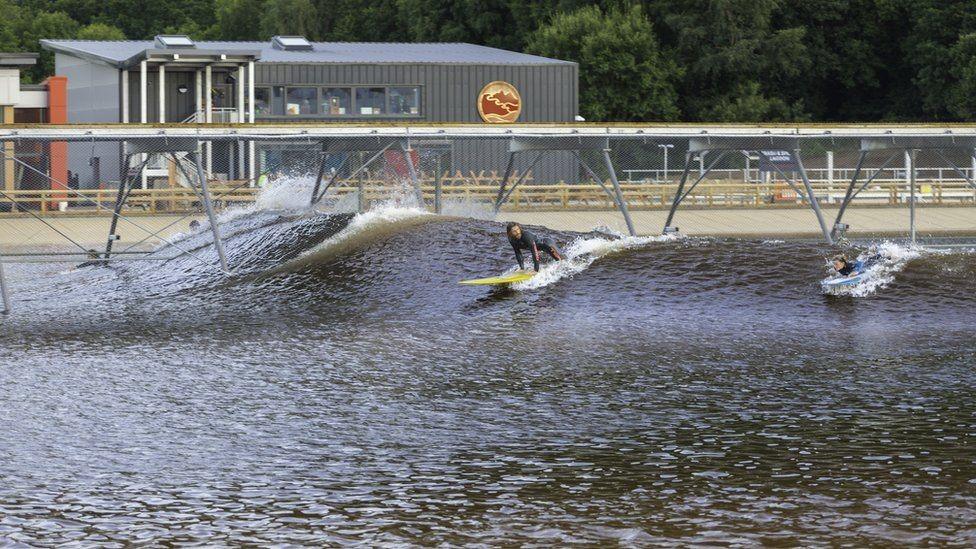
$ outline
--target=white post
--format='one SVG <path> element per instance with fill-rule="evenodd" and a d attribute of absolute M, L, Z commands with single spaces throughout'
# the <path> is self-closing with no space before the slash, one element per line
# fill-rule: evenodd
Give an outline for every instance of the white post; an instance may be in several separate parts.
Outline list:
<path fill-rule="evenodd" d="M 140 62 L 140 123 L 148 123 L 148 100 L 147 95 L 148 91 L 147 74 L 147 62 L 144 60 Z"/>
<path fill-rule="evenodd" d="M 212 67 L 208 64 L 205 68 L 204 97 L 205 110 L 204 119 L 205 123 L 212 123 L 212 95 L 211 91 L 213 86 L 212 79 Z"/>
<path fill-rule="evenodd" d="M 707 154 L 703 151 L 699 153 L 699 171 L 700 175 L 704 175 L 705 173 L 705 164 L 704 166 L 705 158 L 705 154 Z"/>
<path fill-rule="evenodd" d="M 248 77 L 248 124 L 255 124 L 255 63 L 249 60 L 247 73 Z M 257 179 L 255 156 L 255 142 L 252 140 L 248 142 L 248 158 L 249 156 L 248 176 L 250 179 L 250 186 L 255 186 Z"/>
<path fill-rule="evenodd" d="M 976 149 L 975 147 L 971 154 L 971 169 L 970 178 L 976 181 Z"/>
<path fill-rule="evenodd" d="M 255 120 L 255 63 L 251 60 L 248 65 L 248 123 L 254 124 Z"/>
<path fill-rule="evenodd" d="M 247 85 L 245 78 L 244 64 L 239 64 L 237 68 L 236 88 L 237 94 L 237 123 L 245 123 L 245 89 Z M 244 140 L 238 140 L 236 149 L 237 163 L 237 169 L 235 175 L 235 179 L 243 179 L 245 166 L 244 150 Z"/>
<path fill-rule="evenodd" d="M 160 123 L 166 123 L 165 82 L 165 64 L 159 64 L 159 77 L 158 94 L 159 108 L 158 119 Z"/>
<path fill-rule="evenodd" d="M 148 65 L 146 60 L 140 61 L 140 123 L 144 124 L 148 122 Z M 141 186 L 144 190 L 149 185 L 145 168 L 141 172 Z M 139 161 L 141 165 L 146 162 L 147 156 L 145 153 L 141 153 Z"/>
<path fill-rule="evenodd" d="M 195 94 L 194 109 L 195 114 L 194 118 L 194 122 L 200 123 L 200 116 L 202 109 L 202 76 L 201 71 L 198 69 L 194 71 Z"/>
<path fill-rule="evenodd" d="M 213 120 L 212 101 L 212 67 L 208 64 L 205 68 L 204 97 L 205 108 L 204 121 L 211 124 Z M 206 167 L 205 174 L 208 179 L 212 178 L 213 170 L 213 164 L 212 160 L 213 156 L 212 141 L 207 141 L 205 146 L 206 152 Z"/>
<path fill-rule="evenodd" d="M 245 90 L 246 84 L 244 72 L 244 65 L 238 65 L 237 72 L 236 86 L 237 90 L 237 123 L 243 123 L 245 120 L 245 108 L 244 104 L 245 100 Z"/>
<path fill-rule="evenodd" d="M 829 192 L 832 193 L 834 190 L 834 155 L 833 151 L 827 151 L 826 156 L 827 168 L 827 180 Z M 832 202 L 829 193 L 828 195 L 828 202 Z"/>
<path fill-rule="evenodd" d="M 122 93 L 122 104 L 120 116 L 120 121 L 123 123 L 129 123 L 130 113 L 129 111 L 130 107 L 129 74 L 128 70 L 120 70 Z"/>

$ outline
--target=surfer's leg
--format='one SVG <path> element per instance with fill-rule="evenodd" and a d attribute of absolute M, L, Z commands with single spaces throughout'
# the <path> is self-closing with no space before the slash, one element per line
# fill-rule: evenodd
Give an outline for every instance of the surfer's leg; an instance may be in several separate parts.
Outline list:
<path fill-rule="evenodd" d="M 542 242 L 541 248 L 552 258 L 557 261 L 563 260 L 562 259 L 561 255 L 557 248 L 554 240 L 550 238 L 545 238 Z"/>

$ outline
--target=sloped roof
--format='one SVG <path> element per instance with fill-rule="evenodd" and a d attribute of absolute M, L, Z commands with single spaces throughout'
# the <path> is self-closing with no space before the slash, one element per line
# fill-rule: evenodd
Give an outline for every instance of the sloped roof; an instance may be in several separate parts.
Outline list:
<path fill-rule="evenodd" d="M 571 62 L 466 43 L 363 43 L 341 42 L 312 42 L 313 49 L 308 51 L 286 51 L 273 48 L 270 41 L 200 41 L 195 43 L 200 51 L 232 53 L 259 53 L 259 62 L 264 63 L 380 64 L 473 64 L 496 65 L 565 65 Z M 53 40 L 41 40 L 42 47 L 48 50 L 95 59 L 117 66 L 123 66 L 144 52 L 155 49 L 154 41 L 121 41 Z M 195 50 L 182 50 L 189 55 Z"/>

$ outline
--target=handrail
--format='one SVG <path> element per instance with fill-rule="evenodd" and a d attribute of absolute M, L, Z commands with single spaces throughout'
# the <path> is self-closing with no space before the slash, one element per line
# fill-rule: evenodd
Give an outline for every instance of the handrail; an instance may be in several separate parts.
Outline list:
<path fill-rule="evenodd" d="M 702 183 L 686 200 L 687 205 L 695 207 L 806 207 L 788 186 L 780 184 Z M 504 209 L 510 210 L 555 209 L 575 210 L 584 209 L 613 209 L 613 203 L 598 184 L 525 184 L 515 189 Z M 73 196 L 66 198 L 63 189 L 5 191 L 18 208 L 54 215 L 107 215 L 92 203 L 110 205 L 115 199 L 116 189 L 85 189 L 72 192 Z M 157 189 L 132 189 L 124 209 L 128 214 L 181 214 L 200 210 L 199 197 L 189 188 L 176 187 Z M 961 183 L 929 183 L 921 182 L 915 194 L 920 203 L 951 206 L 976 204 L 976 190 Z M 630 206 L 641 208 L 662 208 L 670 206 L 677 184 L 658 185 L 622 183 L 621 189 Z M 873 184 L 855 199 L 855 204 L 895 205 L 904 204 L 908 199 L 909 187 L 901 183 Z M 242 182 L 221 181 L 221 186 L 211 188 L 218 205 L 254 203 L 262 189 L 238 185 Z M 487 200 L 497 194 L 497 184 L 461 185 L 443 184 L 441 188 L 442 200 Z M 375 180 L 362 182 L 363 200 L 368 202 L 386 200 L 403 186 L 391 185 L 389 181 Z M 823 185 L 813 185 L 815 194 L 824 205 L 836 204 L 844 197 L 844 189 L 836 188 L 832 190 Z M 358 192 L 358 181 L 336 186 L 330 193 L 340 197 Z M 0 216 L 29 215 L 21 211 L 9 212 L 11 199 L 0 198 Z M 432 202 L 436 191 L 433 184 L 425 182 L 421 187 L 426 199 Z M 61 202 L 67 205 L 66 211 L 59 211 Z"/>

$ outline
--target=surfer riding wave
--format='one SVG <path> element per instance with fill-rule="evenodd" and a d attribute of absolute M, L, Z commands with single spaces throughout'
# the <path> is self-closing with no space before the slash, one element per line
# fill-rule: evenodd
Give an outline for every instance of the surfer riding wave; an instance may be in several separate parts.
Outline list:
<path fill-rule="evenodd" d="M 506 231 L 509 241 L 514 250 L 521 271 L 525 269 L 524 262 L 523 250 L 531 250 L 534 269 L 537 273 L 540 268 L 541 251 L 546 252 L 550 257 L 556 261 L 562 260 L 562 256 L 556 247 L 555 241 L 550 238 L 539 239 L 536 235 L 523 229 L 518 223 L 511 222 L 507 224 Z"/>

